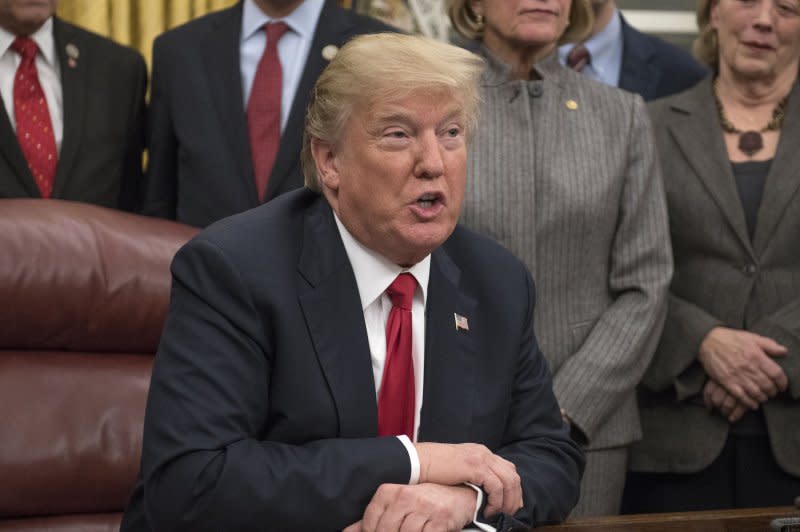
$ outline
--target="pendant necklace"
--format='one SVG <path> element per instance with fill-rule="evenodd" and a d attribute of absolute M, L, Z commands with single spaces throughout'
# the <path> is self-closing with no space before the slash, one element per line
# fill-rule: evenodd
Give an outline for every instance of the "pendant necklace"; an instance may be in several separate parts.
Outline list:
<path fill-rule="evenodd" d="M 785 116 L 785 112 L 788 102 L 788 95 L 779 102 L 773 110 L 772 116 L 768 124 L 758 131 L 754 130 L 743 131 L 737 128 L 727 119 L 715 85 L 713 91 L 722 129 L 725 133 L 739 134 L 738 149 L 750 158 L 764 147 L 762 133 L 769 131 L 776 131 L 781 129 Z"/>

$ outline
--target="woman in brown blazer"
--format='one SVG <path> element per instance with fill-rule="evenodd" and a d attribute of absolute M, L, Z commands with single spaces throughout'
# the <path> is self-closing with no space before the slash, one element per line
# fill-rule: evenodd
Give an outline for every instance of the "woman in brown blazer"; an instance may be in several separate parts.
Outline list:
<path fill-rule="evenodd" d="M 650 109 L 656 133 L 667 194 L 675 266 L 665 330 L 639 394 L 644 438 L 632 451 L 624 508 L 628 512 L 692 510 L 756 506 L 788 505 L 800 492 L 800 226 L 800 93 L 797 80 L 800 63 L 800 3 L 796 0 L 702 0 L 697 10 L 701 32 L 695 49 L 716 74 L 684 93 L 653 103 Z"/>

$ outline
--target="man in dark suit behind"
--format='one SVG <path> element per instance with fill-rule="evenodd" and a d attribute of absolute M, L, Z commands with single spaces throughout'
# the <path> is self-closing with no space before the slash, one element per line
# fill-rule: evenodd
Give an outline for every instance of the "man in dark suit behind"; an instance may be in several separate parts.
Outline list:
<path fill-rule="evenodd" d="M 572 66 L 599 81 L 640 95 L 647 101 L 671 95 L 693 86 L 707 75 L 707 71 L 685 51 L 657 37 L 643 33 L 630 26 L 617 8 L 614 0 L 591 0 L 595 18 L 591 32 L 585 41 L 579 45 L 570 44 L 560 47 L 559 53 L 562 63 Z M 580 54 L 572 49 L 582 46 L 590 53 L 584 62 L 579 61 Z"/>
<path fill-rule="evenodd" d="M 338 7 L 336 0 L 244 0 L 233 7 L 211 14 L 167 32 L 156 39 L 153 48 L 153 85 L 148 128 L 149 161 L 144 206 L 144 214 L 167 218 L 202 227 L 222 218 L 254 207 L 285 192 L 303 186 L 303 177 L 299 162 L 305 112 L 313 83 L 342 44 L 355 35 L 389 30 L 389 26 Z M 271 77 L 278 69 L 282 87 L 279 102 L 276 98 L 259 107 L 251 100 L 264 96 L 258 70 L 269 48 L 266 26 L 276 22 L 286 23 L 288 32 L 275 37 L 281 68 L 263 66 Z M 253 155 L 259 156 L 269 149 L 262 139 L 253 139 L 252 125 L 263 124 L 270 112 L 279 114 L 280 132 L 274 163 L 267 162 L 256 172 Z"/>
<path fill-rule="evenodd" d="M 172 302 L 153 371 L 145 420 L 141 478 L 127 510 L 122 530 L 241 530 L 374 531 L 459 530 L 474 520 L 507 530 L 563 520 L 577 500 L 584 458 L 561 420 L 547 363 L 537 346 L 533 330 L 534 286 L 525 265 L 497 244 L 456 225 L 466 184 L 466 145 L 475 124 L 481 59 L 459 48 L 420 37 L 384 33 L 358 37 L 345 46 L 318 81 L 309 111 L 302 159 L 309 188 L 290 192 L 266 205 L 216 223 L 184 247 L 174 260 Z"/>
<path fill-rule="evenodd" d="M 141 181 L 144 134 L 145 96 L 147 76 L 144 60 L 139 53 L 65 22 L 54 16 L 57 0 L 0 0 L 0 137 L 0 198 L 17 197 L 36 197 L 67 199 L 129 210 L 136 209 Z"/>

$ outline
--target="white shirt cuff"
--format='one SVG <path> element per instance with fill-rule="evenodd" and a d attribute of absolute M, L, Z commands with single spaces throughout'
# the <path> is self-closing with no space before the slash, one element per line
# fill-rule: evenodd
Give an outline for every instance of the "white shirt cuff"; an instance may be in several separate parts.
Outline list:
<path fill-rule="evenodd" d="M 478 529 L 487 532 L 496 532 L 496 528 L 490 525 L 478 521 L 478 513 L 482 505 L 483 501 L 483 492 L 480 487 L 474 484 L 468 482 L 464 485 L 471 487 L 477 492 L 476 505 L 475 511 L 473 515 L 472 525 Z M 474 530 L 476 529 L 471 527 L 466 530 Z"/>
<path fill-rule="evenodd" d="M 409 455 L 411 470 L 409 485 L 415 485 L 419 483 L 420 469 L 420 463 L 418 454 L 415 447 L 407 435 L 398 435 L 397 437 L 406 448 Z"/>

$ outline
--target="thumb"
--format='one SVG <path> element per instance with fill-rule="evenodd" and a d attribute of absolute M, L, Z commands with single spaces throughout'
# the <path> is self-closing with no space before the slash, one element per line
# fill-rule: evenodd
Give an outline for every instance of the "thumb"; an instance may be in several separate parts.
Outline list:
<path fill-rule="evenodd" d="M 763 336 L 756 335 L 755 340 L 757 345 L 766 352 L 769 356 L 777 357 L 775 356 L 784 356 L 788 351 L 788 349 L 771 338 Z"/>

